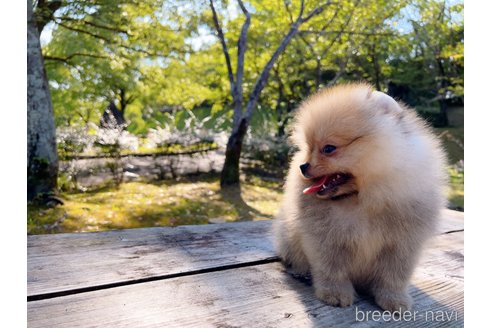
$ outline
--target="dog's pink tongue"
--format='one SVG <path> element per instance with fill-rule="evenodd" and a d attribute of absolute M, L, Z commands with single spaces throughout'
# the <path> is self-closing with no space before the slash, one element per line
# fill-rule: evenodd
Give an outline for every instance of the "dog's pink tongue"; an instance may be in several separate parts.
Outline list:
<path fill-rule="evenodd" d="M 327 175 L 320 178 L 312 185 L 303 190 L 303 194 L 308 194 L 312 193 L 317 192 L 322 189 L 323 186 L 328 178 L 328 175 Z"/>

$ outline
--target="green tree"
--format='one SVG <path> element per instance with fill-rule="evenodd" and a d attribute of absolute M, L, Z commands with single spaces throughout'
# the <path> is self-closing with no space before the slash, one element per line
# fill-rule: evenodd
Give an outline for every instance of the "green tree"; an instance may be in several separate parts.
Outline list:
<path fill-rule="evenodd" d="M 408 7 L 404 19 L 410 27 L 409 31 L 401 36 L 403 42 L 393 49 L 393 54 L 391 80 L 412 90 L 416 98 L 415 103 L 428 107 L 437 102 L 441 113 L 436 123 L 442 125 L 448 125 L 447 110 L 447 104 L 450 100 L 462 98 L 464 94 L 464 86 L 463 74 L 464 70 L 463 9 L 463 2 L 413 0 Z"/>
<path fill-rule="evenodd" d="M 274 74 L 263 95 L 261 101 L 266 107 L 274 108 L 277 124 L 277 135 L 283 135 L 293 111 L 302 100 L 320 88 L 332 85 L 340 81 L 365 80 L 374 84 L 377 89 L 384 89 L 385 81 L 390 71 L 388 60 L 390 56 L 391 46 L 398 37 L 398 32 L 393 27 L 392 23 L 409 1 L 395 1 L 389 2 L 378 0 L 362 0 L 360 1 L 345 1 L 334 8 L 322 14 L 323 20 L 313 22 L 306 28 L 301 29 L 285 52 L 279 59 L 273 70 Z"/>
<path fill-rule="evenodd" d="M 56 141 L 54 120 L 52 103 L 48 85 L 40 43 L 39 32 L 39 23 L 36 18 L 31 0 L 27 0 L 27 119 L 27 190 L 28 200 L 34 200 L 37 196 L 53 194 L 56 191 L 58 170 L 58 158 L 56 150 Z"/>
<path fill-rule="evenodd" d="M 242 1 L 238 0 L 238 5 L 244 18 L 237 40 L 236 66 L 234 70 L 228 44 L 213 0 L 210 0 L 213 24 L 218 38 L 221 44 L 226 66 L 232 100 L 233 113 L 232 130 L 227 144 L 225 160 L 221 175 L 221 186 L 239 185 L 239 163 L 243 141 L 247 131 L 254 111 L 260 96 L 268 80 L 269 74 L 278 58 L 284 51 L 290 42 L 298 32 L 299 28 L 321 13 L 331 4 L 330 2 L 312 3 L 306 8 L 304 1 L 300 1 L 298 8 L 298 13 L 289 25 L 285 32 L 281 33 L 282 39 L 277 43 L 272 45 L 270 50 L 263 53 L 270 58 L 260 69 L 262 73 L 257 77 L 246 101 L 244 95 L 245 52 L 248 44 L 247 37 L 252 21 L 251 11 Z M 273 4 L 271 8 L 263 4 L 249 3 L 254 8 L 255 16 L 261 17 L 272 13 L 278 3 Z M 285 4 L 286 8 L 289 8 L 289 4 Z"/>
<path fill-rule="evenodd" d="M 142 87 L 141 80 L 145 78 L 144 73 L 150 72 L 146 69 L 151 62 L 157 67 L 170 58 L 184 55 L 187 48 L 184 42 L 186 36 L 191 30 L 182 29 L 184 22 L 176 12 L 180 9 L 172 4 L 166 4 L 161 1 L 135 1 L 125 2 L 110 0 L 92 2 L 70 1 L 52 16 L 53 28 L 51 40 L 43 49 L 55 105 L 55 111 L 58 124 L 67 124 L 95 122 L 99 120 L 104 109 L 111 109 L 123 123 L 129 109 L 132 116 L 141 116 L 142 103 L 135 101 L 141 97 Z"/>
<path fill-rule="evenodd" d="M 340 81 L 367 80 L 383 91 L 389 81 L 409 85 L 421 99 L 437 101 L 451 95 L 462 95 L 462 23 L 456 17 L 462 13 L 462 6 L 439 1 L 405 0 L 387 2 L 382 0 L 344 0 L 332 2 L 275 0 L 271 1 L 162 1 L 71 0 L 67 1 L 40 1 L 37 5 L 44 8 L 37 17 L 38 30 L 50 23 L 52 39 L 43 49 L 52 95 L 57 125 L 97 123 L 104 109 L 111 108 L 128 122 L 131 132 L 144 132 L 166 120 L 169 112 L 204 109 L 216 117 L 223 116 L 231 130 L 221 180 L 223 186 L 239 183 L 239 160 L 244 137 L 252 122 L 254 113 L 276 129 L 277 135 L 284 135 L 293 112 L 300 102 L 318 89 Z"/>

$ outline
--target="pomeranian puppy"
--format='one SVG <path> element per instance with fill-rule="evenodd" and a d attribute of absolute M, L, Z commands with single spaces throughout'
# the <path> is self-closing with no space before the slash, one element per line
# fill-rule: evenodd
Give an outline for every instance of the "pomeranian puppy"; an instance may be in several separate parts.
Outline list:
<path fill-rule="evenodd" d="M 303 102 L 298 110 L 290 140 L 299 148 L 293 157 L 285 184 L 284 198 L 274 228 L 277 252 L 285 264 L 298 275 L 311 274 L 316 297 L 333 306 L 350 306 L 353 302 L 356 288 L 372 294 L 382 310 L 403 311 L 411 309 L 412 301 L 407 291 L 408 283 L 424 243 L 433 232 L 441 209 L 445 204 L 444 189 L 446 181 L 444 167 L 445 157 L 439 142 L 430 129 L 413 111 L 384 93 L 376 91 L 368 84 L 357 83 L 337 86 L 320 91 Z"/>

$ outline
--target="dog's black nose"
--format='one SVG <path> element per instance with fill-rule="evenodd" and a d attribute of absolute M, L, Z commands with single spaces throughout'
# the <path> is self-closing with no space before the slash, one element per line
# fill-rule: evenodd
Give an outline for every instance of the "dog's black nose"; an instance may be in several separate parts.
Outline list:
<path fill-rule="evenodd" d="M 309 163 L 305 163 L 301 165 L 300 164 L 300 169 L 303 175 L 307 177 L 306 172 L 310 165 Z"/>

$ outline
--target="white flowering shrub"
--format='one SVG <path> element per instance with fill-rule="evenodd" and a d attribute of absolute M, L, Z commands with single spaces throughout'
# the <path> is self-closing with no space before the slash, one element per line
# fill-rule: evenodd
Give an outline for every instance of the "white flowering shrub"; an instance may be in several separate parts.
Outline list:
<path fill-rule="evenodd" d="M 145 146 L 149 148 L 160 148 L 167 147 L 173 144 L 179 143 L 180 138 L 179 131 L 174 131 L 167 126 L 165 127 L 157 127 L 154 129 L 149 129 L 147 136 L 147 142 Z"/>
<path fill-rule="evenodd" d="M 118 152 L 118 153 L 122 150 L 126 150 L 137 151 L 139 146 L 139 141 L 138 137 L 125 130 L 126 125 L 121 125 L 117 124 L 116 120 L 113 119 L 107 122 L 105 127 L 94 127 L 96 131 L 95 139 L 94 144 L 100 148 L 104 153 L 109 153 Z"/>
<path fill-rule="evenodd" d="M 75 190 L 80 189 L 78 182 L 78 175 L 82 169 L 77 163 L 77 159 L 86 151 L 91 148 L 94 142 L 94 136 L 90 135 L 87 127 L 80 127 L 68 126 L 66 127 L 61 127 L 57 128 L 57 146 L 59 158 L 65 162 L 60 165 L 60 171 L 58 185 L 63 190 Z"/>
<path fill-rule="evenodd" d="M 127 131 L 119 129 L 98 128 L 95 138 L 95 144 L 103 149 L 116 148 L 120 150 L 126 150 L 137 151 L 139 146 L 139 141 L 138 137 L 134 135 Z"/>
<path fill-rule="evenodd" d="M 94 136 L 90 135 L 87 127 L 80 127 L 69 126 L 65 127 L 59 127 L 56 132 L 57 138 L 57 144 L 58 152 L 61 158 L 64 159 L 68 157 L 76 158 L 77 157 L 86 151 L 91 148 L 94 142 Z"/>
<path fill-rule="evenodd" d="M 229 138 L 229 134 L 225 131 L 221 131 L 212 134 L 213 142 L 220 148 L 225 149 L 226 146 Z"/>
<path fill-rule="evenodd" d="M 111 172 L 113 176 L 113 180 L 118 187 L 123 182 L 124 174 L 121 159 L 121 154 L 123 150 L 137 151 L 139 146 L 139 141 L 138 137 L 125 130 L 125 126 L 117 124 L 116 119 L 111 119 L 111 121 L 106 123 L 106 127 L 96 127 L 96 132 L 94 144 L 104 155 L 112 159 L 106 162 L 106 166 Z"/>
<path fill-rule="evenodd" d="M 288 158 L 291 148 L 287 141 L 287 137 L 279 137 L 271 134 L 267 134 L 260 136 L 252 135 L 249 131 L 244 143 L 244 149 L 246 157 L 264 162 L 264 163 L 276 166 L 283 166 L 288 162 Z"/>
<path fill-rule="evenodd" d="M 147 140 L 146 147 L 153 148 L 166 148 L 172 145 L 177 145 L 188 146 L 198 144 L 211 144 L 217 141 L 222 142 L 222 135 L 217 136 L 217 133 L 210 129 L 205 128 L 204 124 L 212 118 L 210 117 L 200 120 L 196 118 L 191 111 L 189 111 L 190 117 L 185 120 L 183 129 L 177 129 L 177 124 L 176 117 L 168 113 L 169 122 L 162 126 L 150 129 L 147 135 Z"/>

